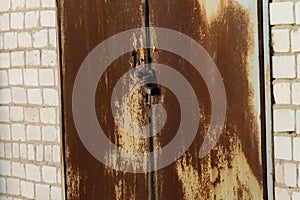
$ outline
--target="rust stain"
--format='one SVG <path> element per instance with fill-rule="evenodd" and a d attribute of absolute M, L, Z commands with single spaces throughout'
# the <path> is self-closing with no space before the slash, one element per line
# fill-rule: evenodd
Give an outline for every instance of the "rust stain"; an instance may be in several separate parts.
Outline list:
<path fill-rule="evenodd" d="M 196 92 L 201 110 L 199 114 L 201 119 L 198 134 L 194 142 L 185 156 L 169 167 L 158 171 L 160 199 L 202 199 L 263 199 L 261 147 L 261 138 L 256 111 L 254 105 L 254 91 L 251 79 L 254 51 L 254 40 L 255 36 L 250 12 L 234 0 L 223 0 L 217 1 L 198 0 L 197 2 L 190 0 L 183 5 L 179 0 L 167 0 L 163 2 L 156 0 L 151 0 L 152 9 L 157 11 L 150 14 L 152 26 L 164 27 L 177 30 L 188 35 L 200 43 L 209 53 L 217 65 L 224 79 L 228 100 L 227 118 L 222 135 L 213 151 L 204 160 L 199 160 L 197 156 L 204 136 L 208 128 L 210 117 L 210 101 L 208 92 L 201 76 L 197 76 L 197 72 L 185 61 L 173 54 L 159 50 L 154 57 L 154 62 L 162 63 L 175 68 L 187 78 Z M 167 127 L 161 133 L 164 137 L 159 140 L 162 146 L 168 143 L 172 137 L 172 133 L 176 131 L 178 120 L 170 119 L 168 113 Z M 170 94 L 163 90 L 162 94 L 167 102 L 167 109 L 170 103 L 173 108 L 179 106 Z M 178 111 L 172 109 L 172 115 L 181 115 Z M 196 187 L 192 186 L 192 182 L 198 182 Z M 164 183 L 166 180 L 173 180 L 172 182 Z M 165 14 L 164 10 L 170 11 Z M 213 4 L 217 7 L 209 6 Z"/>
<path fill-rule="evenodd" d="M 182 185 L 183 190 L 184 194 L 184 199 L 186 200 L 193 199 L 197 199 L 202 200 L 200 199 L 205 199 L 203 196 L 202 198 L 199 189 L 199 187 L 201 184 L 199 179 L 198 170 L 193 167 L 192 165 L 188 164 L 187 163 L 187 156 L 185 156 L 176 162 L 176 166 L 178 177 Z M 191 162 L 191 160 L 188 160 L 188 162 Z"/>
<path fill-rule="evenodd" d="M 156 185 L 155 183 L 156 199 L 262 199 L 262 166 L 260 145 L 261 141 L 253 100 L 254 91 L 250 76 L 252 65 L 254 33 L 249 11 L 244 8 L 235 0 L 188 0 L 184 3 L 180 0 L 150 0 L 151 25 L 177 30 L 190 36 L 204 46 L 216 63 L 223 77 L 228 97 L 228 113 L 223 133 L 216 147 L 206 158 L 199 160 L 197 156 L 210 119 L 210 101 L 208 92 L 203 80 L 189 64 L 178 56 L 159 50 L 154 53 L 153 61 L 174 67 L 187 78 L 197 93 L 201 112 L 200 126 L 197 137 L 187 153 L 175 163 L 155 173 Z M 96 45 L 110 36 L 131 28 L 141 27 L 143 23 L 143 6 L 141 2 L 129 2 L 118 0 L 102 0 L 96 1 L 62 0 L 62 50 L 64 105 L 65 134 L 67 185 L 68 199 L 95 199 L 101 195 L 101 199 L 147 199 L 149 192 L 149 174 L 130 174 L 116 171 L 108 168 L 95 160 L 82 145 L 77 135 L 72 119 L 72 88 L 78 68 L 85 57 Z M 148 121 L 148 111 L 144 103 L 144 98 L 140 89 L 131 96 L 124 94 L 124 98 L 121 102 L 115 102 L 119 109 L 119 119 L 123 124 L 126 130 L 121 130 L 115 123 L 110 111 L 110 95 L 116 82 L 131 66 L 129 54 L 121 57 L 106 71 L 99 84 L 96 96 L 96 108 L 99 121 L 106 131 L 109 139 L 116 145 L 126 151 L 141 152 L 148 152 L 149 144 L 147 140 L 137 139 L 127 135 L 128 131 L 132 133 L 138 131 L 128 123 L 131 119 L 139 125 L 146 125 Z M 169 143 L 177 131 L 180 121 L 180 106 L 173 93 L 160 85 L 161 95 L 155 100 L 164 106 L 168 114 L 167 122 L 158 137 L 154 137 L 154 148 L 158 149 Z M 141 38 L 135 38 L 132 44 L 136 47 Z M 115 163 L 113 154 L 106 158 Z M 146 160 L 137 160 L 137 164 L 144 164 Z M 125 98 L 130 98 L 129 103 L 125 105 Z"/>
<path fill-rule="evenodd" d="M 142 199 L 148 196 L 148 174 L 132 174 L 119 172 L 109 169 L 90 155 L 80 141 L 73 122 L 72 111 L 72 94 L 73 84 L 78 70 L 83 60 L 94 47 L 109 37 L 128 29 L 141 27 L 143 19 L 141 11 L 142 1 L 129 2 L 120 0 L 92 0 L 88 1 L 74 0 L 62 0 L 61 6 L 62 16 L 61 21 L 62 35 L 61 33 L 62 51 L 64 111 L 65 137 L 64 140 L 67 152 L 65 152 L 67 177 L 66 187 L 68 199 Z M 129 61 L 132 57 L 128 54 L 123 56 L 111 65 L 100 80 L 96 95 L 96 109 L 99 122 L 107 134 L 107 137 L 115 144 L 125 149 L 143 151 L 143 141 L 137 141 L 127 137 L 115 127 L 114 121 L 110 111 L 110 96 L 115 83 L 131 66 Z M 136 105 L 135 100 L 139 99 L 138 95 L 134 94 L 133 100 L 127 108 L 129 113 L 134 109 L 140 110 L 140 108 L 134 108 L 130 105 Z M 135 47 L 141 38 L 137 38 L 133 43 Z M 112 155 L 109 159 L 115 159 Z M 137 114 L 132 118 L 137 118 Z M 111 44 L 117 46 L 119 44 Z"/>

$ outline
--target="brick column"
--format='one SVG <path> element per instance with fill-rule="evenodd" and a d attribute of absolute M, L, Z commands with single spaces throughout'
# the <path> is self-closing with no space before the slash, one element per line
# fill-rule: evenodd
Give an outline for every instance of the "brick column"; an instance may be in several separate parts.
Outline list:
<path fill-rule="evenodd" d="M 33 199 L 48 200 L 46 199 L 58 200 L 63 198 L 63 189 L 61 147 L 60 114 L 61 112 L 59 99 L 60 93 L 57 42 L 56 5 L 54 0 L 0 0 L 0 199 Z"/>
<path fill-rule="evenodd" d="M 270 17 L 272 29 L 272 44 L 273 52 L 272 59 L 273 81 L 273 91 L 275 103 L 273 107 L 274 153 L 275 157 L 275 198 L 279 200 L 300 200 L 300 135 L 300 1 L 286 0 L 284 1 L 273 1 L 270 5 Z"/>

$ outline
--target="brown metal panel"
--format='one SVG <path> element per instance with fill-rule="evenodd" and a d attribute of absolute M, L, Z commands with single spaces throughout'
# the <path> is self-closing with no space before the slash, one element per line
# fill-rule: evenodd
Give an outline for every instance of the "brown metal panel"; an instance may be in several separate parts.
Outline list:
<path fill-rule="evenodd" d="M 113 35 L 126 30 L 143 26 L 144 22 L 142 1 L 104 0 L 63 0 L 61 3 L 61 35 L 62 57 L 63 99 L 64 134 L 65 154 L 66 188 L 68 199 L 85 199 L 89 200 L 96 199 L 147 199 L 149 191 L 148 188 L 148 174 L 134 174 L 119 172 L 111 169 L 102 164 L 89 154 L 81 142 L 75 128 L 72 112 L 72 91 L 77 72 L 81 64 L 90 51 L 103 41 Z M 112 142 L 126 149 L 134 150 L 139 149 L 130 145 L 135 142 L 130 138 L 125 138 L 118 130 L 114 123 L 110 108 L 110 100 L 113 88 L 119 78 L 127 71 L 131 68 L 130 58 L 131 54 L 125 54 L 115 61 L 108 69 L 100 80 L 96 96 L 96 109 L 98 118 L 101 125 Z M 144 112 L 143 104 L 138 101 L 142 98 L 137 94 L 134 102 L 136 106 L 133 112 L 137 115 Z M 148 148 L 148 144 L 146 140 L 141 146 L 140 149 Z"/>
<path fill-rule="evenodd" d="M 255 42 L 258 38 L 255 25 L 254 17 L 248 9 L 236 0 L 163 0 L 150 0 L 150 26 L 167 28 L 179 31 L 189 36 L 198 42 L 206 49 L 217 65 L 224 80 L 227 97 L 227 118 L 222 134 L 216 146 L 210 154 L 203 159 L 198 159 L 198 153 L 209 125 L 211 107 L 208 90 L 202 78 L 190 64 L 179 56 L 160 50 L 153 54 L 153 62 L 167 65 L 176 69 L 188 79 L 197 95 L 200 108 L 200 125 L 197 136 L 187 152 L 179 159 L 169 166 L 155 173 L 156 185 L 156 199 L 184 199 L 188 200 L 195 199 L 263 199 L 263 174 L 261 146 L 261 133 L 258 116 L 259 112 L 255 106 L 255 94 L 261 92 L 254 86 L 260 83 L 254 83 L 251 77 L 252 71 L 259 68 L 258 59 L 254 54 Z M 179 105 L 174 95 L 166 88 L 160 86 L 161 94 L 157 99 L 166 109 L 168 113 L 167 123 L 162 131 L 154 141 L 156 148 L 164 147 L 175 135 L 180 121 L 180 114 Z M 253 5 L 257 3 L 249 0 Z M 252 59 L 256 62 L 248 62 Z M 155 34 L 152 39 L 155 41 Z"/>

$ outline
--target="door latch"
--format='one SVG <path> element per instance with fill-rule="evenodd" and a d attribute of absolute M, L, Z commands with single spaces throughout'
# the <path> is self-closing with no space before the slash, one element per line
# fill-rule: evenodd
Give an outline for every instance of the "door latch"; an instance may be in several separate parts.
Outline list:
<path fill-rule="evenodd" d="M 147 68 L 142 68 L 138 69 L 138 66 L 145 64 L 145 58 L 144 49 L 137 49 L 139 50 L 134 50 L 132 53 L 132 67 L 135 69 L 137 69 L 137 77 L 143 81 L 144 82 L 154 82 L 156 78 L 155 76 L 155 72 L 151 67 Z M 146 104 L 149 106 L 151 106 L 153 102 L 152 99 L 153 96 L 159 95 L 159 90 L 155 84 L 145 84 L 143 90 L 144 93 L 146 98 Z M 149 58 L 147 59 L 149 59 L 148 63 L 151 63 L 151 59 Z M 154 49 L 153 47 L 152 52 L 155 52 L 155 48 Z"/>

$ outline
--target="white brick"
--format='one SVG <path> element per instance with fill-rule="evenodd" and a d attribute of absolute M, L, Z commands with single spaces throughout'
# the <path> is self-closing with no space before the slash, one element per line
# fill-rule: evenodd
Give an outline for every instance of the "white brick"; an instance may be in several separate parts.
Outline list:
<path fill-rule="evenodd" d="M 275 159 L 281 159 L 288 160 L 292 160 L 292 141 L 291 137 L 275 136 L 274 139 L 274 153 Z"/>
<path fill-rule="evenodd" d="M 11 69 L 8 71 L 9 73 L 8 72 L 9 76 L 9 83 L 12 85 L 22 85 L 23 83 L 23 74 L 21 69 Z"/>
<path fill-rule="evenodd" d="M 46 145 L 45 148 L 45 160 L 49 162 L 52 162 L 53 160 L 52 146 L 50 145 Z"/>
<path fill-rule="evenodd" d="M 293 104 L 298 105 L 300 105 L 300 82 L 295 82 L 293 83 L 292 84 L 292 94 Z"/>
<path fill-rule="evenodd" d="M 290 33 L 289 29 L 274 29 L 272 30 L 272 34 L 273 50 L 276 52 L 289 52 L 290 48 Z"/>
<path fill-rule="evenodd" d="M 4 36 L 4 48 L 8 49 L 12 49 L 17 48 L 17 33 L 13 32 L 8 32 L 10 33 L 5 33 Z"/>
<path fill-rule="evenodd" d="M 3 86 L 8 86 L 8 76 L 7 71 L 3 70 L 0 70 L 0 87 Z M 0 97 L 1 99 L 1 95 L 0 93 Z"/>
<path fill-rule="evenodd" d="M 12 147 L 11 143 L 6 143 L 5 146 L 5 158 L 10 159 L 12 158 Z"/>
<path fill-rule="evenodd" d="M 42 50 L 42 65 L 45 66 L 55 66 L 56 64 L 56 52 L 53 50 Z"/>
<path fill-rule="evenodd" d="M 24 164 L 16 162 L 13 162 L 12 165 L 12 175 L 19 178 L 25 178 L 25 168 Z"/>
<path fill-rule="evenodd" d="M 24 66 L 25 62 L 24 52 L 22 51 L 19 51 L 15 52 L 11 52 L 11 65 L 14 66 L 21 67 L 19 66 Z"/>
<path fill-rule="evenodd" d="M 50 44 L 52 47 L 56 47 L 57 45 L 57 34 L 56 29 L 51 29 L 53 30 L 49 30 L 49 38 Z"/>
<path fill-rule="evenodd" d="M 300 185 L 300 165 L 298 165 L 298 188 Z"/>
<path fill-rule="evenodd" d="M 42 30 L 35 32 L 33 35 L 33 43 L 34 47 L 38 47 L 36 48 L 42 47 L 46 47 L 48 44 L 48 35 L 47 30 Z"/>
<path fill-rule="evenodd" d="M 0 68 L 9 68 L 10 66 L 10 62 L 9 53 L 0 53 Z"/>
<path fill-rule="evenodd" d="M 60 84 L 59 79 L 60 78 L 58 74 L 58 70 L 56 68 L 54 71 L 55 76 L 54 74 L 55 78 L 55 86 L 59 86 L 59 82 Z"/>
<path fill-rule="evenodd" d="M 0 193 L 1 193 L 5 194 L 6 192 L 6 182 L 5 178 L 0 178 Z"/>
<path fill-rule="evenodd" d="M 13 195 L 20 195 L 20 181 L 18 179 L 8 178 L 7 181 L 7 193 Z"/>
<path fill-rule="evenodd" d="M 41 26 L 50 27 L 55 27 L 56 23 L 56 16 L 55 11 L 42 11 L 40 12 L 41 20 Z"/>
<path fill-rule="evenodd" d="M 11 108 L 10 106 L 10 120 L 13 121 L 23 121 L 24 117 L 24 114 L 23 107 L 12 106 Z"/>
<path fill-rule="evenodd" d="M 20 48 L 24 48 L 31 47 L 32 45 L 32 41 L 30 33 L 26 32 L 21 32 L 23 33 L 18 33 L 18 44 Z"/>
<path fill-rule="evenodd" d="M 293 150 L 294 160 L 299 161 L 300 161 L 300 137 L 296 137 L 298 138 L 294 138 L 294 143 L 293 145 L 294 151 Z"/>
<path fill-rule="evenodd" d="M 289 190 L 284 188 L 275 187 L 275 200 L 289 200 L 291 198 L 289 192 Z"/>
<path fill-rule="evenodd" d="M 296 2 L 295 6 L 296 16 L 296 23 L 299 24 L 300 24 L 300 2 Z"/>
<path fill-rule="evenodd" d="M 24 197 L 26 197 L 30 199 L 33 199 L 34 195 L 34 184 L 30 182 L 21 181 L 21 195 Z"/>
<path fill-rule="evenodd" d="M 61 182 L 61 170 L 62 169 L 58 168 L 57 176 L 57 180 L 58 184 L 61 184 L 62 180 Z"/>
<path fill-rule="evenodd" d="M 43 7 L 55 8 L 56 6 L 55 0 L 41 0 L 42 6 Z"/>
<path fill-rule="evenodd" d="M 297 76 L 300 80 L 300 55 L 298 55 L 297 58 L 297 72 L 298 76 Z"/>
<path fill-rule="evenodd" d="M 273 77 L 276 78 L 295 78 L 296 74 L 295 67 L 295 57 L 293 56 L 273 56 Z"/>
<path fill-rule="evenodd" d="M 276 163 L 275 166 L 275 179 L 276 183 L 279 183 L 284 184 L 284 168 L 283 164 L 279 163 Z"/>
<path fill-rule="evenodd" d="M 58 94 L 56 90 L 52 89 L 44 89 L 43 92 L 43 97 L 44 103 L 45 105 L 56 106 L 58 105 Z"/>
<path fill-rule="evenodd" d="M 292 24 L 295 22 L 294 19 L 294 7 L 293 2 L 275 2 L 270 4 L 270 21 L 271 25 L 282 24 Z"/>
<path fill-rule="evenodd" d="M 292 195 L 292 200 L 300 200 L 300 192 L 293 192 Z"/>
<path fill-rule="evenodd" d="M 42 103 L 42 99 L 41 90 L 39 89 L 28 89 L 28 101 L 30 104 L 41 105 Z"/>
<path fill-rule="evenodd" d="M 39 122 L 39 109 L 37 108 L 32 107 L 34 108 L 24 108 L 24 111 L 25 121 L 30 122 Z"/>
<path fill-rule="evenodd" d="M 9 14 L 0 14 L 0 31 L 5 31 L 10 29 L 10 27 Z"/>
<path fill-rule="evenodd" d="M 39 181 L 37 182 L 41 181 L 40 167 L 32 164 L 26 164 L 25 169 L 26 167 L 26 177 L 28 180 Z"/>
<path fill-rule="evenodd" d="M 56 141 L 57 137 L 57 131 L 55 126 L 46 126 L 42 128 L 43 141 Z"/>
<path fill-rule="evenodd" d="M 42 69 L 40 70 L 39 71 L 40 85 L 45 86 L 54 86 L 54 73 L 52 69 Z"/>
<path fill-rule="evenodd" d="M 1 157 L 6 158 L 11 158 L 11 148 L 9 147 L 10 143 L 0 143 L 0 147 L 2 151 L 1 153 Z"/>
<path fill-rule="evenodd" d="M 36 66 L 40 65 L 40 51 L 38 50 L 33 50 L 31 51 L 27 51 L 26 54 L 26 65 L 31 66 Z"/>
<path fill-rule="evenodd" d="M 53 146 L 53 162 L 61 163 L 60 162 L 60 157 L 61 153 L 60 150 L 60 146 Z"/>
<path fill-rule="evenodd" d="M 27 102 L 26 98 L 27 100 L 26 95 L 26 90 L 23 88 L 12 88 L 12 96 L 13 102 L 19 104 L 25 103 Z"/>
<path fill-rule="evenodd" d="M 56 112 L 55 108 L 41 108 L 40 112 L 41 122 L 47 124 L 55 124 L 56 120 Z"/>
<path fill-rule="evenodd" d="M 4 43 L 3 40 L 4 42 L 3 37 L 3 32 L 2 34 L 0 30 L 0 49 L 4 49 Z"/>
<path fill-rule="evenodd" d="M 290 83 L 286 82 L 278 82 L 274 83 L 274 96 L 276 104 L 290 104 L 291 102 L 291 97 L 290 99 L 291 93 L 291 88 Z"/>
<path fill-rule="evenodd" d="M 25 0 L 12 0 L 12 9 L 16 10 L 14 9 L 20 9 L 25 7 Z"/>
<path fill-rule="evenodd" d="M 0 103 L 3 104 L 7 104 L 11 102 L 11 93 L 10 89 L 0 89 Z"/>
<path fill-rule="evenodd" d="M 39 23 L 38 24 L 39 20 L 39 12 L 37 11 L 33 11 L 25 13 L 25 27 L 28 28 L 33 28 L 38 27 Z"/>
<path fill-rule="evenodd" d="M 0 158 L 5 158 L 5 147 L 3 146 L 5 146 L 3 142 L 0 142 Z"/>
<path fill-rule="evenodd" d="M 50 187 L 47 185 L 36 184 L 35 189 L 36 187 L 35 191 L 36 189 L 36 200 L 49 200 L 50 198 Z"/>
<path fill-rule="evenodd" d="M 51 183 L 56 183 L 56 168 L 54 167 L 47 166 L 43 166 L 42 171 L 42 177 L 44 182 Z"/>
<path fill-rule="evenodd" d="M 26 0 L 26 8 L 36 8 L 40 7 L 40 0 Z"/>
<path fill-rule="evenodd" d="M 299 135 L 300 133 L 300 110 L 297 110 L 296 113 L 296 131 Z"/>
<path fill-rule="evenodd" d="M 28 159 L 32 161 L 35 160 L 35 154 L 34 145 L 32 144 L 28 144 L 27 147 L 27 153 Z"/>
<path fill-rule="evenodd" d="M 41 139 L 41 130 L 40 126 L 36 126 L 28 125 L 27 128 L 26 132 L 27 134 L 27 140 L 32 141 L 40 141 Z"/>
<path fill-rule="evenodd" d="M 22 12 L 17 12 L 15 13 L 11 13 L 11 29 L 22 29 L 24 24 L 24 13 Z"/>
<path fill-rule="evenodd" d="M 9 11 L 10 7 L 10 1 L 8 0 L 1 0 L 0 8 L 0 12 L 5 11 Z"/>
<path fill-rule="evenodd" d="M 20 155 L 21 159 L 27 159 L 27 145 L 25 144 L 20 144 Z"/>
<path fill-rule="evenodd" d="M 0 160 L 0 167 L 1 165 L 0 170 L 0 175 L 7 176 L 11 176 L 11 165 L 10 161 L 4 160 Z"/>
<path fill-rule="evenodd" d="M 10 130 L 10 126 L 7 124 L 0 124 L 0 139 L 1 141 L 6 140 L 10 140 L 11 138 Z"/>
<path fill-rule="evenodd" d="M 13 158 L 17 158 L 18 159 L 20 157 L 19 144 L 17 143 L 13 143 Z"/>
<path fill-rule="evenodd" d="M 274 113 L 274 131 L 277 132 L 284 132 L 295 131 L 295 114 L 294 110 L 290 109 L 278 109 L 273 111 Z"/>
<path fill-rule="evenodd" d="M 25 85 L 30 86 L 38 86 L 39 82 L 38 84 L 38 70 L 36 69 L 25 69 L 24 72 L 24 81 Z"/>
<path fill-rule="evenodd" d="M 300 29 L 296 29 L 298 30 L 292 30 L 291 35 L 291 41 L 292 45 L 291 43 L 292 51 L 295 52 L 300 52 Z"/>
<path fill-rule="evenodd" d="M 51 187 L 51 199 L 60 200 L 62 199 L 62 195 L 61 188 L 55 187 Z"/>
<path fill-rule="evenodd" d="M 12 136 L 12 140 L 15 141 L 25 141 L 25 125 L 21 124 L 12 124 L 11 126 Z"/>
<path fill-rule="evenodd" d="M 5 158 L 12 158 L 12 152 L 11 143 L 6 143 L 5 146 Z"/>
<path fill-rule="evenodd" d="M 7 158 L 11 159 L 12 157 L 12 144 L 10 143 L 6 143 L 5 146 L 5 158 Z"/>
<path fill-rule="evenodd" d="M 9 107 L 5 106 L 0 106 L 0 122 L 9 122 Z"/>
<path fill-rule="evenodd" d="M 36 160 L 39 161 L 43 161 L 44 155 L 43 157 L 44 153 L 44 146 L 42 145 L 38 145 L 36 148 L 36 153 L 35 151 L 36 155 Z"/>
<path fill-rule="evenodd" d="M 288 186 L 292 187 L 296 187 L 297 183 L 297 165 L 294 163 L 285 163 L 284 167 L 285 183 Z"/>

